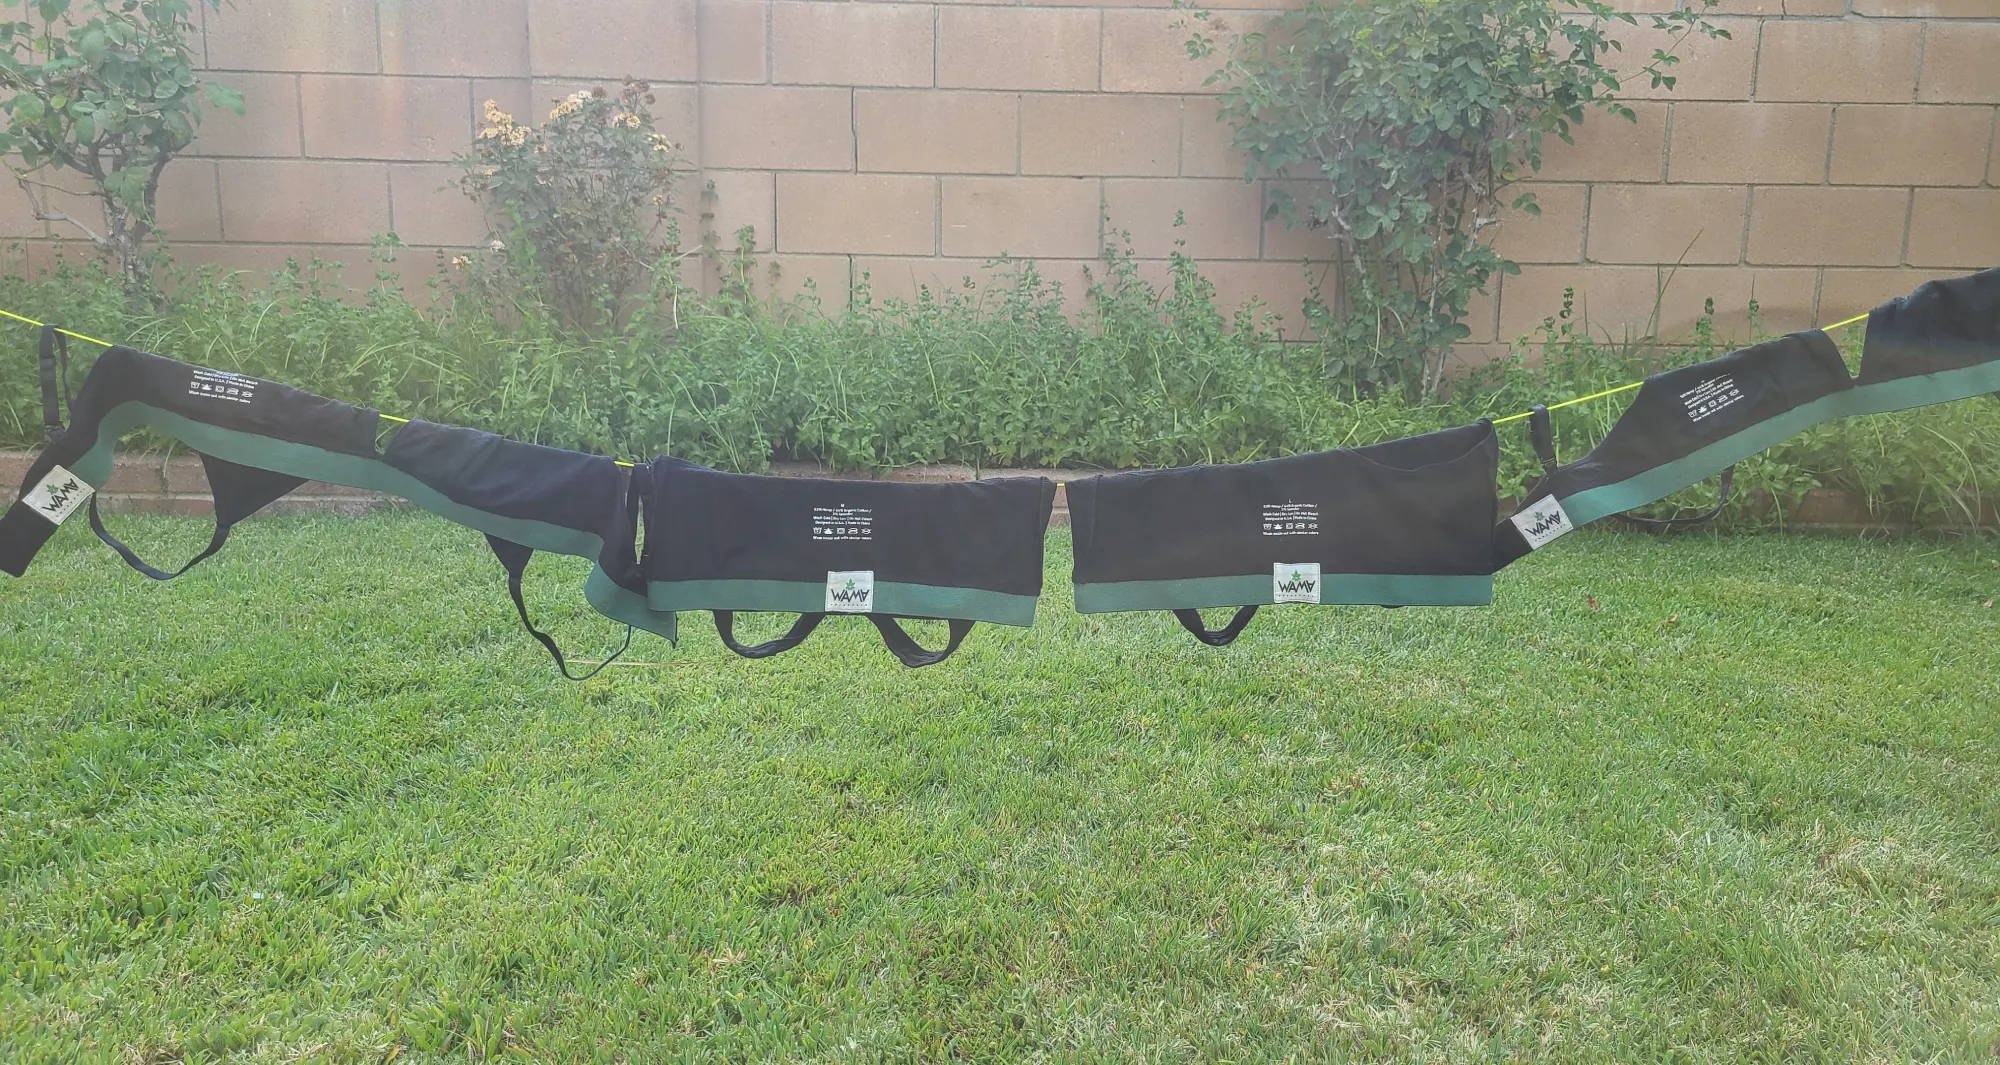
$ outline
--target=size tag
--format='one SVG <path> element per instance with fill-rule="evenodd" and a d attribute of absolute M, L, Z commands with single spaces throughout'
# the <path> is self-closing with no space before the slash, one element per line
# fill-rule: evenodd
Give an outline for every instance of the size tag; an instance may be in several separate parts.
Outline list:
<path fill-rule="evenodd" d="M 1554 496 L 1550 495 L 1532 504 L 1510 518 L 1532 550 L 1540 547 L 1573 530 L 1573 525 L 1560 503 Z"/>
<path fill-rule="evenodd" d="M 824 610 L 828 612 L 861 613 L 870 612 L 873 608 L 874 575 L 872 570 L 859 571 L 829 571 L 827 575 Z"/>
<path fill-rule="evenodd" d="M 1278 603 L 1301 603 L 1316 604 L 1321 602 L 1321 568 L 1319 562 L 1307 563 L 1279 563 L 1273 565 L 1273 602 Z"/>
<path fill-rule="evenodd" d="M 33 488 L 22 497 L 22 502 L 31 510 L 58 526 L 95 492 L 93 487 L 58 464 Z"/>

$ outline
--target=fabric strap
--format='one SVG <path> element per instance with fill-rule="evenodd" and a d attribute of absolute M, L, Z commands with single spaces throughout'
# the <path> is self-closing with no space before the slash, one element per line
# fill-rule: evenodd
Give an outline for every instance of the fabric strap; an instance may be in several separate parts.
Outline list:
<path fill-rule="evenodd" d="M 925 650 L 902 629 L 895 616 L 871 613 L 867 616 L 877 629 L 887 647 L 906 667 L 917 668 L 942 662 L 956 651 L 975 623 L 965 619 L 948 619 L 948 642 L 943 649 L 936 651 Z"/>
<path fill-rule="evenodd" d="M 67 338 L 52 325 L 44 325 L 41 329 L 39 342 L 38 363 L 45 432 L 51 441 L 64 429 L 63 412 L 69 405 L 68 362 Z"/>
<path fill-rule="evenodd" d="M 532 548 L 488 534 L 486 539 L 507 573 L 509 591 L 524 629 L 545 647 L 564 677 L 573 681 L 588 680 L 623 655 L 629 647 L 632 637 L 632 626 L 627 624 L 624 641 L 616 651 L 585 673 L 578 675 L 571 672 L 566 659 L 555 640 L 532 623 L 525 602 L 522 585 L 526 567 L 535 552 Z"/>
<path fill-rule="evenodd" d="M 1529 417 L 1530 441 L 1541 462 L 1545 475 L 1554 475 L 1559 465 L 1555 449 L 1551 419 L 1547 405 L 1535 404 L 1531 410 Z"/>
<path fill-rule="evenodd" d="M 144 561 L 128 546 L 108 532 L 99 509 L 99 496 L 93 493 L 87 506 L 91 530 L 133 569 L 154 580 L 165 581 L 175 579 L 216 553 L 224 546 L 234 525 L 303 484 L 307 479 L 236 464 L 199 452 L 208 479 L 214 503 L 214 529 L 210 542 L 201 552 L 174 571 L 165 571 Z"/>
<path fill-rule="evenodd" d="M 917 668 L 942 662 L 956 651 L 975 623 L 965 619 L 948 619 L 949 635 L 946 647 L 936 651 L 925 650 L 904 630 L 893 615 L 870 613 L 865 615 L 877 629 L 886 647 L 907 667 Z M 824 612 L 802 613 L 784 635 L 760 644 L 744 645 L 734 637 L 733 610 L 712 610 L 718 634 L 725 646 L 738 655 L 748 658 L 765 658 L 792 649 L 803 643 L 827 616 Z"/>
<path fill-rule="evenodd" d="M 801 613 L 784 636 L 755 645 L 743 645 L 735 639 L 733 625 L 733 610 L 716 610 L 712 612 L 718 634 L 725 646 L 738 655 L 748 658 L 764 658 L 789 650 L 803 643 L 825 617 L 825 613 Z"/>
<path fill-rule="evenodd" d="M 1171 612 L 1185 629 L 1203 643 L 1212 646 L 1225 646 L 1233 642 L 1241 633 L 1260 608 L 1255 605 L 1239 607 L 1228 623 L 1219 629 L 1208 629 L 1197 609 L 1178 609 Z"/>

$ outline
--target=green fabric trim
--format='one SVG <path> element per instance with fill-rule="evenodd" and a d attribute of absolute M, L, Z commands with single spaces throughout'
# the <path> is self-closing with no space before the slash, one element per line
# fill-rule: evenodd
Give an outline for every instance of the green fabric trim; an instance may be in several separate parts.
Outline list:
<path fill-rule="evenodd" d="M 1953 401 L 2000 391 L 2000 358 L 1995 360 L 1951 370 L 1863 385 L 1841 394 L 1844 399 L 1839 414 L 1845 416 L 1876 414 Z"/>
<path fill-rule="evenodd" d="M 456 523 L 542 551 L 596 560 L 604 545 L 598 535 L 538 521 L 504 516 L 462 505 L 375 457 L 353 455 L 203 423 L 135 400 L 112 407 L 101 421 L 97 440 L 71 470 L 99 489 L 110 477 L 117 440 L 143 425 L 171 435 L 193 449 L 241 465 L 397 496 Z M 677 634 L 675 618 L 648 611 L 643 596 L 619 587 L 595 566 L 585 585 L 585 598 L 603 615 L 673 640 Z"/>
<path fill-rule="evenodd" d="M 822 613 L 825 603 L 825 582 L 736 579 L 654 581 L 648 585 L 648 603 L 654 611 L 722 610 Z M 1038 597 L 985 590 L 909 583 L 877 581 L 875 585 L 876 612 L 924 617 L 951 618 L 1018 626 L 1032 625 Z"/>
<path fill-rule="evenodd" d="M 594 564 L 584 586 L 585 598 L 595 610 L 606 617 L 661 636 L 672 642 L 677 642 L 677 616 L 670 612 L 662 613 L 651 610 L 646 597 L 616 584 L 599 566 Z"/>
<path fill-rule="evenodd" d="M 1079 613 L 1156 610 L 1273 604 L 1272 576 L 1260 575 L 1078 584 L 1074 586 L 1075 607 Z M 1492 602 L 1493 578 L 1488 575 L 1322 574 L 1322 605 L 1451 606 L 1483 606 Z"/>

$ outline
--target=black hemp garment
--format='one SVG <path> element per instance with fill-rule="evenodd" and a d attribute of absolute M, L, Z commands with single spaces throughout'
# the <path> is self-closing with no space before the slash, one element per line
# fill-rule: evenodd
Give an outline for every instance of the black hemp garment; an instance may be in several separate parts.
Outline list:
<path fill-rule="evenodd" d="M 975 621 L 1030 626 L 1041 589 L 1044 539 L 1053 499 L 1054 484 L 1045 478 L 1009 477 L 954 483 L 918 483 L 730 474 L 663 457 L 644 470 L 645 547 L 642 562 L 651 607 L 657 611 L 711 610 L 726 645 L 746 657 L 762 657 L 797 646 L 827 614 L 864 614 L 874 622 L 892 652 L 908 666 L 929 665 L 951 654 Z M 745 647 L 733 638 L 735 611 L 776 611 L 802 615 L 789 634 L 766 644 Z M 951 640 L 943 651 L 925 651 L 894 622 L 899 617 L 949 620 Z"/>
<path fill-rule="evenodd" d="M 1926 282 L 1908 296 L 1895 298 L 1873 309 L 1868 318 L 1860 368 L 1853 392 L 1843 406 L 1843 414 L 1872 414 L 1962 399 L 2000 391 L 2000 266 L 1970 276 Z"/>
<path fill-rule="evenodd" d="M 1525 495 L 1526 502 L 1496 529 L 1502 566 L 1584 524 L 1657 501 L 1719 473 L 1725 476 L 1719 493 L 1726 502 L 1733 465 L 1819 423 L 1842 414 L 1852 382 L 1837 348 L 1824 332 L 1817 330 L 1795 333 L 1702 362 L 1649 376 L 1607 435 L 1590 453 L 1568 464 L 1556 464 L 1546 409 L 1538 407 L 1531 418 L 1531 435 L 1546 473 Z M 1721 503 L 1699 518 L 1670 520 L 1705 520 L 1720 512 Z"/>
<path fill-rule="evenodd" d="M 634 472 L 608 458 L 512 440 L 474 429 L 441 425 L 419 420 L 400 426 L 386 449 L 383 462 L 401 477 L 391 479 L 393 492 L 442 517 L 485 533 L 507 576 L 509 590 L 525 629 L 546 647 L 564 674 L 576 679 L 554 641 L 531 623 L 520 586 L 532 552 L 539 550 L 591 559 L 595 563 L 584 587 L 585 598 L 601 615 L 674 639 L 674 615 L 648 610 L 637 562 L 637 484 Z"/>
<path fill-rule="evenodd" d="M 171 579 L 221 549 L 233 525 L 311 479 L 344 484 L 365 483 L 379 467 L 375 446 L 377 413 L 256 378 L 191 365 L 117 345 L 101 353 L 70 404 L 70 427 L 59 433 L 30 466 L 20 496 L 0 519 L 0 570 L 20 577 L 61 522 L 87 501 L 93 530 L 132 567 L 154 579 Z M 111 476 L 117 442 L 126 434 L 143 427 L 177 440 L 200 454 L 215 501 L 215 530 L 209 546 L 180 568 L 169 573 L 147 563 L 105 529 L 93 495 Z"/>
<path fill-rule="evenodd" d="M 1409 605 L 1485 605 L 1491 602 L 1498 446 L 1493 425 L 1485 422 L 1374 445 L 1244 463 L 1113 474 L 1070 481 L 1067 490 L 1073 530 L 1075 602 L 1080 613 L 1170 609 L 1196 637 L 1218 646 L 1234 639 L 1259 605 L 1282 603 Z M 1244 607 L 1221 630 L 1206 630 L 1195 608 Z"/>

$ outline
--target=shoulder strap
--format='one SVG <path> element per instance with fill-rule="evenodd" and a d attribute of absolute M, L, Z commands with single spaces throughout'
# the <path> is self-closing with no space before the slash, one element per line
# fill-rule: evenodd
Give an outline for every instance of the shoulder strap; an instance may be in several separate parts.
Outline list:
<path fill-rule="evenodd" d="M 1554 475 L 1559 465 L 1555 449 L 1551 418 L 1546 405 L 1537 404 L 1532 407 L 1529 417 L 1530 440 L 1546 475 Z"/>
<path fill-rule="evenodd" d="M 582 675 L 572 673 L 563 654 L 554 639 L 534 626 L 526 609 L 522 586 L 525 569 L 534 552 L 532 548 L 487 534 L 488 542 L 508 575 L 508 588 L 521 622 L 528 633 L 545 647 L 565 678 L 575 681 L 588 680 L 623 655 L 632 639 L 632 626 L 627 625 L 624 641 L 611 655 Z"/>
<path fill-rule="evenodd" d="M 69 404 L 67 337 L 52 325 L 43 325 L 40 332 L 38 358 L 39 379 L 42 398 L 44 428 L 51 440 L 64 430 L 63 411 Z"/>
<path fill-rule="evenodd" d="M 99 494 L 92 494 L 88 504 L 89 523 L 93 532 L 132 568 L 151 579 L 163 581 L 175 579 L 219 551 L 225 544 L 234 525 L 303 484 L 306 479 L 244 466 L 204 454 L 199 454 L 208 478 L 214 506 L 214 529 L 210 542 L 202 551 L 176 570 L 167 572 L 144 561 L 129 547 L 108 532 L 99 510 Z"/>
<path fill-rule="evenodd" d="M 789 650 L 803 643 L 825 617 L 825 613 L 802 613 L 784 636 L 759 644 L 746 646 L 735 640 L 733 629 L 733 610 L 714 610 L 712 613 L 719 637 L 726 647 L 738 655 L 748 658 L 764 658 Z"/>
<path fill-rule="evenodd" d="M 1722 470 L 1719 478 L 1718 497 L 1713 507 L 1701 514 L 1663 518 L 1649 518 L 1626 512 L 1619 515 L 1624 520 L 1650 528 L 1664 528 L 1685 526 L 1705 523 L 1720 515 L 1732 495 L 1734 466 Z"/>
<path fill-rule="evenodd" d="M 878 630 L 886 646 L 906 667 L 915 668 L 936 664 L 951 656 L 974 625 L 973 621 L 958 618 L 948 619 L 949 634 L 946 646 L 938 651 L 925 650 L 903 629 L 894 615 L 870 613 L 866 615 Z"/>
<path fill-rule="evenodd" d="M 1207 628 L 1197 609 L 1178 609 L 1171 612 L 1183 627 L 1203 643 L 1212 646 L 1226 646 L 1236 639 L 1255 615 L 1259 607 L 1252 605 L 1239 608 L 1229 622 L 1220 629 L 1211 630 Z"/>

